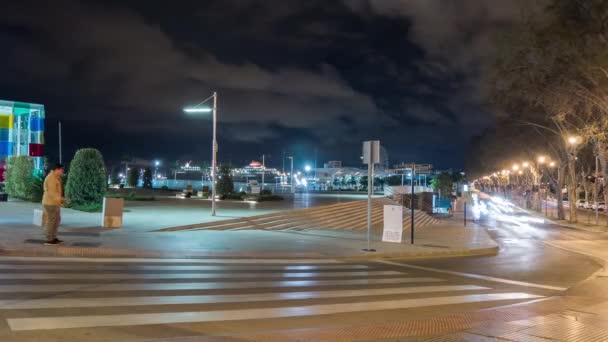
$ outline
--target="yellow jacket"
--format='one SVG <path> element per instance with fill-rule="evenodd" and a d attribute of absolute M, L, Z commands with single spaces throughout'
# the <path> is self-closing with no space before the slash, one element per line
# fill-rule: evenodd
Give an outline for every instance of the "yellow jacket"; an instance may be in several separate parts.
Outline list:
<path fill-rule="evenodd" d="M 62 183 L 60 177 L 53 172 L 50 172 L 44 181 L 44 191 L 42 203 L 44 205 L 57 206 L 61 206 L 63 203 L 63 198 Z"/>

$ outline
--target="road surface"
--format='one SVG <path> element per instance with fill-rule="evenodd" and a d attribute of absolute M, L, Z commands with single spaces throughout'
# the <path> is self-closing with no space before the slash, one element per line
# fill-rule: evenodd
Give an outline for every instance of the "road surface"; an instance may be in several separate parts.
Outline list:
<path fill-rule="evenodd" d="M 179 341 L 316 341 L 361 340 L 420 341 L 453 331 L 455 322 L 436 319 L 447 316 L 454 321 L 483 309 L 502 308 L 562 296 L 570 288 L 598 271 L 601 267 L 591 258 L 547 245 L 546 240 L 585 239 L 607 244 L 608 235 L 568 229 L 548 224 L 489 218 L 481 223 L 500 244 L 501 252 L 496 256 L 407 261 L 387 260 L 346 263 L 330 260 L 303 260 L 207 259 L 196 260 L 104 259 L 0 258 L 0 341 L 16 342 Z M 426 322 L 430 322 L 422 336 L 388 340 L 385 336 L 408 336 Z M 608 300 L 603 294 L 593 300 L 599 302 Z M 519 213 L 513 215 L 519 220 L 527 215 Z"/>

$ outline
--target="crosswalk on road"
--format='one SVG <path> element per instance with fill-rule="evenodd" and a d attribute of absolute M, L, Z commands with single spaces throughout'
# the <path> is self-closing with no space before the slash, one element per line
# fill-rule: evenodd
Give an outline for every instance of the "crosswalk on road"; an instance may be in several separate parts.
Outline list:
<path fill-rule="evenodd" d="M 260 261 L 253 259 L 230 259 L 223 263 L 221 259 L 199 260 L 152 261 L 134 259 L 130 262 L 108 259 L 104 262 L 87 262 L 81 259 L 48 259 L 0 258 L 0 317 L 6 322 L 0 336 L 10 336 L 15 342 L 26 333 L 58 332 L 64 338 L 83 330 L 114 329 L 120 335 L 132 329 L 140 329 L 157 325 L 197 325 L 192 334 L 206 330 L 204 324 L 214 323 L 213 331 L 220 329 L 223 322 L 258 320 L 302 319 L 338 315 L 384 315 L 391 310 L 418 309 L 464 304 L 492 306 L 537 299 L 543 296 L 516 289 L 498 289 L 487 283 L 473 283 L 468 279 L 453 280 L 454 278 L 417 270 L 409 270 L 376 263 L 346 263 L 311 260 L 297 260 L 292 263 L 288 260 Z M 141 329 L 127 335 L 135 341 Z M 240 332 L 246 334 L 251 325 L 244 325 Z M 45 341 L 53 341 L 53 334 L 45 335 Z M 277 330 L 282 328 L 279 321 L 273 325 Z"/>

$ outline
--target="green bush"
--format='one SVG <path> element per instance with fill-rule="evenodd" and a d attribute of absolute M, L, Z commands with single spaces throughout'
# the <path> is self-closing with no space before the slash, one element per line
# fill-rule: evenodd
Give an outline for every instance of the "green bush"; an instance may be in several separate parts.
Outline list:
<path fill-rule="evenodd" d="M 5 175 L 5 191 L 10 197 L 30 201 L 34 201 L 38 198 L 36 195 L 37 190 L 36 177 L 34 174 L 33 163 L 30 157 L 26 156 L 14 156 L 8 158 L 7 169 Z"/>
<path fill-rule="evenodd" d="M 234 192 L 234 184 L 231 175 L 231 168 L 227 165 L 222 165 L 219 169 L 219 179 L 217 182 L 217 193 L 223 197 L 224 197 Z"/>
<path fill-rule="evenodd" d="M 161 190 L 166 191 L 170 190 L 168 186 L 167 185 L 163 185 L 161 188 Z"/>
<path fill-rule="evenodd" d="M 31 196 L 32 194 L 31 201 L 34 202 L 42 202 L 42 200 L 44 192 L 44 179 L 42 175 L 38 174 L 36 174 L 33 179 L 33 181 L 31 189 Z"/>
<path fill-rule="evenodd" d="M 68 208 L 84 212 L 93 213 L 97 213 L 102 212 L 102 204 L 100 203 L 90 203 L 86 204 L 66 204 L 65 207 Z"/>
<path fill-rule="evenodd" d="M 102 155 L 98 150 L 90 148 L 78 150 L 70 164 L 70 166 L 65 193 L 68 200 L 74 207 L 79 206 L 98 204 L 101 205 L 106 188 L 106 177 L 104 163 Z"/>
<path fill-rule="evenodd" d="M 128 171 L 127 180 L 127 185 L 131 187 L 137 187 L 140 175 L 140 171 L 139 169 L 135 167 L 131 167 Z"/>
<path fill-rule="evenodd" d="M 260 194 L 263 196 L 266 195 L 272 195 L 272 191 L 270 190 L 262 190 Z"/>

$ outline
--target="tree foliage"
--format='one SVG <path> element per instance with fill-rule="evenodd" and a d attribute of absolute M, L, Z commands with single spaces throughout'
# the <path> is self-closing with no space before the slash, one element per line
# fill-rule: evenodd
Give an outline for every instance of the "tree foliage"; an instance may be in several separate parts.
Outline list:
<path fill-rule="evenodd" d="M 440 192 L 441 196 L 447 196 L 451 193 L 452 189 L 453 183 L 452 175 L 447 172 L 443 172 L 438 175 L 435 175 L 431 183 L 432 188 L 436 191 Z"/>
<path fill-rule="evenodd" d="M 497 53 L 488 73 L 488 94 L 493 103 L 506 114 L 509 119 L 531 128 L 546 141 L 543 146 L 552 159 L 558 161 L 561 173 L 559 179 L 567 184 L 570 201 L 577 200 L 577 180 L 575 158 L 587 141 L 592 143 L 607 176 L 608 142 L 608 26 L 608 2 L 604 0 L 550 0 L 542 10 L 526 14 L 519 24 L 505 31 L 496 40 Z M 568 144 L 569 136 L 580 136 L 580 144 Z M 570 219 L 576 221 L 576 209 L 571 205 Z"/>
<path fill-rule="evenodd" d="M 231 172 L 230 166 L 224 164 L 219 167 L 219 178 L 217 181 L 217 193 L 223 197 L 228 195 L 234 191 L 234 185 L 232 177 Z"/>
<path fill-rule="evenodd" d="M 70 165 L 65 192 L 68 202 L 73 205 L 78 205 L 101 204 L 106 188 L 106 175 L 103 157 L 98 150 L 91 148 L 77 150 Z"/>
<path fill-rule="evenodd" d="M 7 165 L 7 169 L 5 175 L 5 191 L 10 197 L 30 201 L 36 201 L 36 178 L 34 174 L 33 163 L 30 157 L 26 156 L 14 156 L 8 158 Z"/>
<path fill-rule="evenodd" d="M 140 174 L 140 169 L 132 166 L 128 171 L 127 180 L 127 185 L 131 187 L 137 187 L 138 185 Z"/>

